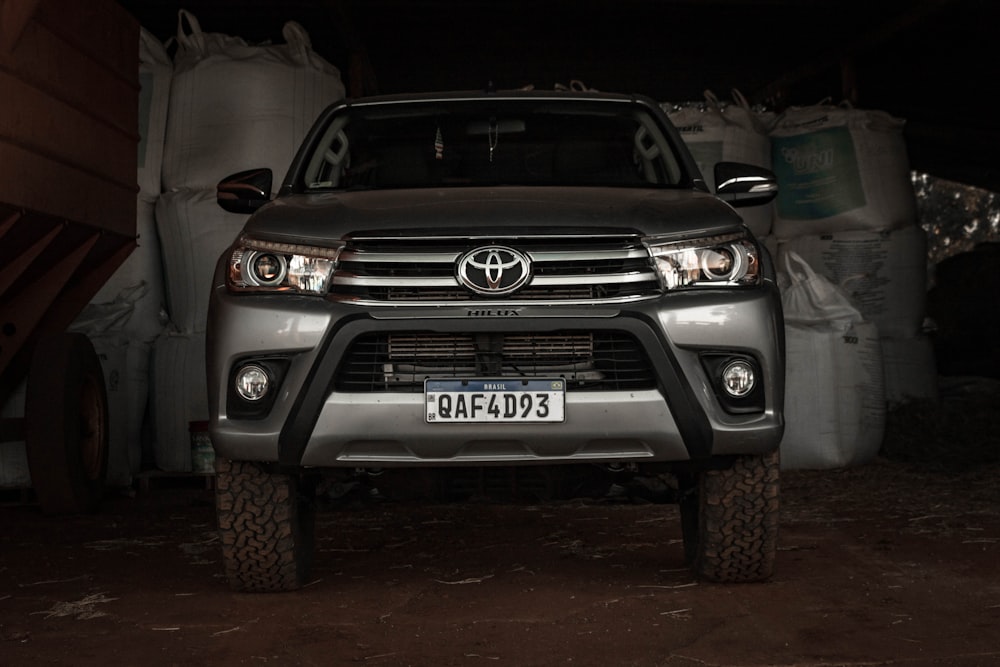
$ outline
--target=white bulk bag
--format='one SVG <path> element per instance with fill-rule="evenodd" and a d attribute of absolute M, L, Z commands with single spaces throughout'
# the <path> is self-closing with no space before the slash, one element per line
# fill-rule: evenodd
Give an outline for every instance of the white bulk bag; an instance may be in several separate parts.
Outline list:
<path fill-rule="evenodd" d="M 247 216 L 225 212 L 216 202 L 215 190 L 194 190 L 184 189 L 164 193 L 157 202 L 156 221 L 161 247 L 164 270 L 167 308 L 172 324 L 182 332 L 205 332 L 208 303 L 215 266 L 221 254 L 235 239 L 245 223 Z"/>
<path fill-rule="evenodd" d="M 166 333 L 154 343 L 150 385 L 151 389 L 150 412 L 152 420 L 154 463 L 158 469 L 170 472 L 190 472 L 192 468 L 190 424 L 208 420 L 207 382 L 205 368 L 205 334 L 180 334 Z"/>
<path fill-rule="evenodd" d="M 139 80 L 140 88 L 138 101 L 139 139 L 138 147 L 137 174 L 140 198 L 149 201 L 154 201 L 161 191 L 161 174 L 173 64 L 162 43 L 144 28 L 140 28 L 139 57 Z"/>
<path fill-rule="evenodd" d="M 767 168 L 771 167 L 770 141 L 762 118 L 752 110 L 743 96 L 737 91 L 732 91 L 737 104 L 722 104 L 711 91 L 705 91 L 706 104 L 688 105 L 677 108 L 663 105 L 670 119 L 677 129 L 696 162 L 710 189 L 715 191 L 714 168 L 719 161 L 734 161 Z M 739 208 L 738 212 L 756 236 L 764 236 L 771 232 L 773 213 L 773 202 L 765 205 Z"/>
<path fill-rule="evenodd" d="M 286 23 L 282 33 L 287 42 L 283 45 L 253 46 L 238 37 L 202 32 L 195 16 L 180 9 L 174 72 L 171 90 L 163 169 L 163 187 L 168 190 L 183 188 L 214 188 L 221 179 L 232 173 L 246 169 L 268 167 L 275 172 L 275 188 L 279 184 L 299 144 L 321 111 L 331 103 L 345 97 L 345 90 L 338 69 L 315 54 L 306 30 L 293 21 Z"/>
<path fill-rule="evenodd" d="M 927 266 L 927 240 L 925 231 L 915 224 L 904 228 L 890 231 L 845 231 L 800 236 L 780 243 L 778 261 L 780 267 L 785 253 L 795 252 L 812 268 L 845 290 L 865 320 L 875 323 L 881 336 L 909 338 L 919 334 L 926 314 Z"/>
<path fill-rule="evenodd" d="M 777 118 L 771 130 L 772 167 L 778 177 L 779 189 L 775 207 L 774 232 L 782 240 L 804 235 L 851 230 L 885 230 L 916 224 L 916 202 L 903 132 L 904 121 L 881 111 L 864 110 L 843 106 L 818 105 L 810 107 L 791 107 Z"/>
<path fill-rule="evenodd" d="M 114 486 L 131 486 L 133 472 L 137 472 L 138 463 L 141 458 L 141 444 L 140 437 L 142 416 L 145 412 L 146 386 L 145 374 L 140 375 L 129 369 L 130 340 L 114 335 L 89 337 L 99 358 L 103 373 L 108 406 L 108 460 L 106 478 L 108 484 Z M 149 347 L 137 342 L 138 347 Z"/>
<path fill-rule="evenodd" d="M 782 467 L 788 469 L 825 469 L 861 464 L 877 456 L 884 433 L 886 408 L 880 343 L 876 325 L 865 321 L 838 287 L 814 271 L 797 255 L 790 252 L 786 258 L 787 272 L 782 275 L 782 302 L 785 315 L 786 359 L 785 404 L 785 432 L 780 446 Z"/>

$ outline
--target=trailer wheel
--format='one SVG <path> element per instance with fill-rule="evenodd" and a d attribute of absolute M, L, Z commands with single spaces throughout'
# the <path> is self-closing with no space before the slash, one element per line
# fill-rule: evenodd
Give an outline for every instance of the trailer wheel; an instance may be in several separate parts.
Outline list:
<path fill-rule="evenodd" d="M 104 379 L 99 359 L 90 340 L 84 334 L 69 333 L 43 337 L 38 341 L 31 360 L 27 381 L 24 424 L 27 460 L 33 487 L 42 511 L 47 514 L 83 513 L 96 511 L 103 493 L 108 461 L 108 406 Z"/>

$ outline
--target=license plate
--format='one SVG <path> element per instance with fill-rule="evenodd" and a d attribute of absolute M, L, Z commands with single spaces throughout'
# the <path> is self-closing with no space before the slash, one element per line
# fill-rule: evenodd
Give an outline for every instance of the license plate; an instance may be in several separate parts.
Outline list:
<path fill-rule="evenodd" d="M 513 423 L 564 422 L 565 382 L 561 379 L 531 380 L 509 379 L 434 380 L 429 378 L 425 383 L 425 414 L 427 423 Z"/>

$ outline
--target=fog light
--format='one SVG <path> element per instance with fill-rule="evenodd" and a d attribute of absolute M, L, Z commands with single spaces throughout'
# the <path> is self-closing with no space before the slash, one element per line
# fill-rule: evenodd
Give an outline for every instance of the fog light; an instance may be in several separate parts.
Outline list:
<path fill-rule="evenodd" d="M 253 364 L 249 364 L 240 368 L 236 375 L 235 382 L 235 388 L 240 397 L 247 401 L 258 401 L 266 395 L 269 389 L 270 379 L 266 371 L 260 366 Z"/>
<path fill-rule="evenodd" d="M 745 361 L 740 360 L 736 360 L 727 364 L 724 368 L 722 372 L 723 387 L 728 394 L 734 397 L 744 397 L 752 391 L 755 385 L 755 379 L 753 367 Z"/>

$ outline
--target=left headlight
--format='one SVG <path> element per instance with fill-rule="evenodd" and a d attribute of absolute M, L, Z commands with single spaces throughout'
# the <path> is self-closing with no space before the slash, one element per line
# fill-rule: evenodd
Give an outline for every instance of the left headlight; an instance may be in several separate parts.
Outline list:
<path fill-rule="evenodd" d="M 720 287 L 753 286 L 761 283 L 760 252 L 756 243 L 744 233 L 736 233 L 680 240 L 660 237 L 648 237 L 644 240 L 665 289 L 670 290 L 691 287 Z"/>
<path fill-rule="evenodd" d="M 263 241 L 242 237 L 233 247 L 229 256 L 227 286 L 234 291 L 275 292 L 289 292 L 303 294 L 322 295 L 327 293 L 332 274 L 342 247 L 321 247 Z"/>

